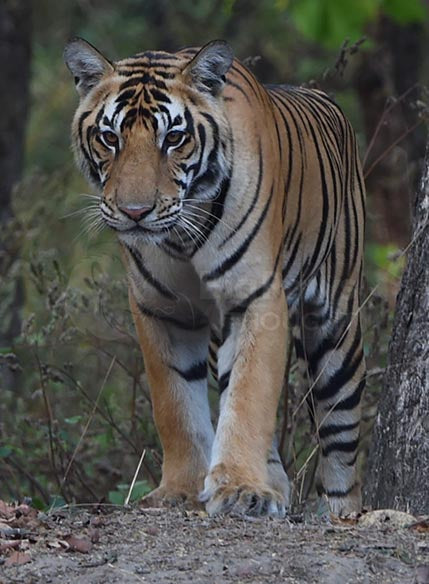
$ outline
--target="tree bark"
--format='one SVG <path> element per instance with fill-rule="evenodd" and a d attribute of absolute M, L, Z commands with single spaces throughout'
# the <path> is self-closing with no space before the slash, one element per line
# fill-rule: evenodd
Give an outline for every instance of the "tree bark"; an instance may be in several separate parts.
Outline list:
<path fill-rule="evenodd" d="M 2 89 L 0 93 L 0 279 L 4 281 L 1 287 L 0 304 L 2 308 L 0 323 L 0 348 L 10 347 L 20 328 L 19 308 L 22 302 L 20 284 L 18 280 L 13 281 L 9 276 L 10 269 L 18 254 L 19 244 L 16 239 L 16 230 L 10 229 L 13 218 L 13 211 L 11 201 L 13 189 L 20 177 L 23 164 L 24 138 L 28 106 L 31 45 L 31 0 L 4 0 L 0 4 L 0 78 L 2 82 Z"/>
<path fill-rule="evenodd" d="M 429 512 L 429 143 L 428 139 L 423 175 L 414 204 L 413 236 L 397 302 L 392 338 L 390 343 L 388 364 L 383 383 L 383 391 L 375 424 L 369 459 L 365 495 L 366 503 L 375 508 L 391 508 L 424 514 Z"/>

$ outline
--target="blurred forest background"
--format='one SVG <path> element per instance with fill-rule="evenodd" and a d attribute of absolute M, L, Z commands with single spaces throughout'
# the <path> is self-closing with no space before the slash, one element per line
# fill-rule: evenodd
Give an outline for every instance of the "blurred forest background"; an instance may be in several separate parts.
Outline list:
<path fill-rule="evenodd" d="M 0 254 L 0 499 L 20 499 L 30 495 L 38 508 L 90 500 L 122 504 L 143 449 L 147 449 L 142 469 L 131 497 L 135 498 L 153 488 L 160 476 L 160 452 L 152 417 L 143 366 L 127 304 L 127 291 L 116 243 L 110 231 L 88 236 L 83 208 L 88 187 L 75 169 L 69 145 L 69 128 L 77 100 L 73 82 L 61 58 L 65 41 L 76 35 L 86 38 L 112 60 L 147 49 L 176 50 L 187 45 L 200 45 L 217 38 L 226 39 L 263 82 L 316 85 L 332 94 L 352 121 L 358 136 L 368 191 L 368 207 L 365 282 L 362 298 L 368 371 L 361 459 L 364 466 L 384 368 L 395 300 L 410 235 L 410 210 L 423 159 L 429 106 L 428 85 L 429 33 L 428 4 L 421 0 L 121 0 L 36 0 L 1 0 L 0 5 Z M 292 359 L 287 394 L 279 410 L 281 454 L 295 485 L 297 504 L 313 492 L 317 450 L 299 390 L 299 382 Z M 211 388 L 211 398 L 216 411 L 216 390 Z"/>

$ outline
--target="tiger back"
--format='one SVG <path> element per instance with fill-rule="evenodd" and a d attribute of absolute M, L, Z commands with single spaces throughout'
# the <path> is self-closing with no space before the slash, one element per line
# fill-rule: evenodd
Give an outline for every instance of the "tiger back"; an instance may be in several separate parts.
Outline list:
<path fill-rule="evenodd" d="M 80 99 L 71 130 L 77 164 L 99 193 L 100 218 L 118 234 L 129 282 L 129 298 L 150 385 L 154 417 L 163 449 L 162 479 L 158 488 L 146 497 L 145 505 L 205 503 L 208 512 L 283 516 L 290 503 L 290 485 L 274 441 L 277 408 L 284 377 L 289 326 L 292 330 L 296 353 L 308 373 L 307 398 L 320 449 L 319 488 L 327 495 L 332 511 L 340 515 L 360 509 L 360 489 L 356 471 L 361 396 L 365 374 L 359 315 L 359 299 L 364 227 L 364 188 L 354 133 L 340 109 L 321 91 L 286 86 L 263 86 L 234 56 L 225 41 L 215 41 L 200 49 L 186 49 L 174 54 L 148 51 L 112 64 L 87 42 L 76 38 L 65 48 L 65 60 L 74 77 Z M 217 378 L 220 392 L 220 410 L 216 428 L 212 424 L 207 396 L 208 362 Z"/>

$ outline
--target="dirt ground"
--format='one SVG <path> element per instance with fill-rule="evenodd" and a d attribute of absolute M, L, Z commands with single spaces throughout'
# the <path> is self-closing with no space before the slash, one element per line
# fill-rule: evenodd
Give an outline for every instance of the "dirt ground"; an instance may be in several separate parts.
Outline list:
<path fill-rule="evenodd" d="M 121 508 L 112 511 L 105 508 L 88 509 L 79 507 L 58 511 L 45 515 L 21 506 L 22 513 L 15 507 L 12 514 L 4 514 L 0 542 L 0 583 L 83 583 L 87 584 L 124 583 L 179 583 L 206 584 L 228 583 L 349 584 L 362 583 L 429 584 L 429 524 L 427 519 L 413 524 L 412 519 L 398 524 L 392 517 L 381 517 L 371 526 L 371 521 L 336 521 L 312 517 L 294 516 L 282 520 L 228 517 L 209 518 L 205 513 L 158 509 Z"/>

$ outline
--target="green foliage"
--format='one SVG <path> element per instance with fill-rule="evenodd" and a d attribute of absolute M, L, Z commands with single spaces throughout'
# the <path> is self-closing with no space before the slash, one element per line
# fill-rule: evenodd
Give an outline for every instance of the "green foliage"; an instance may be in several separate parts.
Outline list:
<path fill-rule="evenodd" d="M 93 243 L 79 234 L 81 227 L 74 219 L 61 220 L 74 197 L 75 181 L 68 173 L 58 173 L 49 178 L 34 175 L 24 182 L 16 193 L 16 211 L 20 218 L 20 227 L 11 224 L 10 238 L 19 238 L 22 252 L 18 261 L 19 271 L 12 263 L 9 275 L 11 280 L 19 278 L 25 290 L 25 316 L 20 337 L 16 339 L 13 353 L 9 351 L 2 354 L 3 369 L 9 369 L 11 379 L 2 389 L 0 440 L 0 471 L 5 478 L 0 485 L 0 497 L 37 496 L 48 506 L 53 495 L 61 498 L 61 504 L 75 500 L 104 500 L 117 483 L 132 476 L 143 444 L 148 448 L 145 471 L 154 486 L 160 468 L 150 451 L 158 449 L 139 348 L 134 336 L 128 305 L 126 283 L 114 240 L 101 236 Z"/>
<path fill-rule="evenodd" d="M 424 22 L 428 15 L 427 7 L 426 9 L 422 0 L 408 0 L 405 2 L 402 0 L 383 0 L 382 3 L 383 10 L 385 14 L 391 17 L 400 24 L 408 24 L 414 22 Z"/>
<path fill-rule="evenodd" d="M 354 42 L 366 35 L 366 26 L 384 12 L 398 22 L 404 24 L 412 22 L 424 22 L 425 16 L 425 9 L 421 0 L 409 0 L 405 3 L 401 0 L 361 0 L 357 2 L 353 0 L 294 0 L 289 4 L 285 2 L 283 10 L 289 10 L 294 24 L 301 34 L 313 41 L 321 44 L 329 48 L 339 47 L 346 38 Z"/>
<path fill-rule="evenodd" d="M 368 280 L 371 285 L 388 286 L 394 281 L 399 282 L 405 263 L 405 256 L 402 254 L 398 254 L 398 248 L 392 244 L 380 244 L 373 242 L 368 242 L 365 249 L 367 268 L 366 272 Z M 384 293 L 387 293 L 385 288 Z"/>
<path fill-rule="evenodd" d="M 362 0 L 358 3 L 353 0 L 322 0 L 318 1 L 310 0 L 298 0 L 291 5 L 290 12 L 297 29 L 306 37 L 312 40 L 323 44 L 328 47 L 339 47 L 346 38 L 356 41 L 363 35 L 364 25 L 376 16 L 378 9 L 377 3 L 372 0 Z"/>
<path fill-rule="evenodd" d="M 123 505 L 125 502 L 130 488 L 130 484 L 118 484 L 115 491 L 109 491 L 108 498 L 110 503 L 117 505 Z M 129 501 L 133 502 L 137 501 L 150 492 L 153 488 L 147 483 L 149 482 L 142 480 L 144 481 L 136 481 L 133 487 Z"/>

